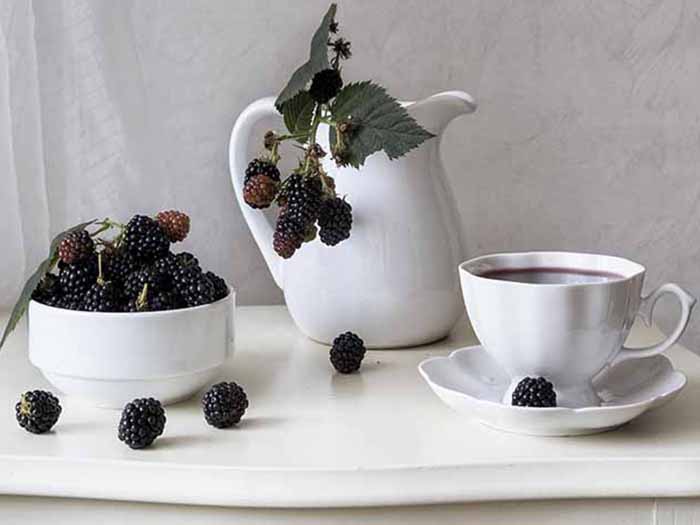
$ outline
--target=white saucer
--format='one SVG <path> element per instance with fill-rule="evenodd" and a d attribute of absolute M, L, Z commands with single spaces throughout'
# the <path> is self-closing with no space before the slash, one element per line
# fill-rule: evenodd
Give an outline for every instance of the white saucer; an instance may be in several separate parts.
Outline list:
<path fill-rule="evenodd" d="M 603 401 L 602 406 L 573 409 L 560 407 L 554 408 L 536 408 L 516 407 L 502 404 L 501 400 L 511 380 L 496 362 L 479 345 L 453 351 L 448 357 L 436 357 L 425 360 L 418 367 L 421 374 L 440 399 L 457 412 L 465 414 L 490 427 L 510 432 L 544 436 L 567 436 L 597 433 L 615 428 L 632 420 L 648 410 L 658 407 L 670 401 L 683 389 L 687 380 L 684 374 L 674 369 L 669 359 L 661 355 L 623 362 L 596 378 L 594 388 Z"/>

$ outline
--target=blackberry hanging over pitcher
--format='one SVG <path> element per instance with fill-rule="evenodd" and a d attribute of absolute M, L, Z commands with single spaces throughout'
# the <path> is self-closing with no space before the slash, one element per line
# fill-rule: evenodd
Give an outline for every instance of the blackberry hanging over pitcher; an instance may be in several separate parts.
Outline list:
<path fill-rule="evenodd" d="M 311 59 L 297 69 L 276 100 L 275 105 L 284 118 L 286 133 L 267 131 L 262 140 L 266 154 L 250 161 L 245 171 L 242 194 L 245 204 L 256 209 L 268 208 L 276 201 L 279 207 L 272 248 L 283 258 L 290 258 L 304 243 L 313 241 L 318 236 L 321 242 L 329 246 L 335 246 L 350 237 L 352 226 L 352 207 L 343 195 L 337 196 L 335 182 L 324 167 L 324 160 L 340 166 L 361 167 L 369 155 L 384 150 L 391 159 L 401 157 L 433 136 L 416 122 L 401 105 L 380 86 L 369 81 L 345 84 L 342 77 L 342 62 L 351 58 L 351 43 L 338 35 L 339 25 L 335 18 L 337 7 L 332 3 L 312 39 Z M 297 167 L 283 179 L 277 166 L 281 156 L 279 149 L 280 144 L 291 139 L 302 152 Z M 328 131 L 329 156 L 318 143 L 317 136 L 322 129 Z"/>

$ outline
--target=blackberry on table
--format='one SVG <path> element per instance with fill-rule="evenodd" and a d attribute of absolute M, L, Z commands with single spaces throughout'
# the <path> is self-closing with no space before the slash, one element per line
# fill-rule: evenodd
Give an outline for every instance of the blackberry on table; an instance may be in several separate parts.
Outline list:
<path fill-rule="evenodd" d="M 166 417 L 165 412 L 160 402 L 153 398 L 140 398 L 129 402 L 123 409 L 118 429 L 118 439 L 133 449 L 139 449 L 147 447 L 151 445 L 155 439 L 163 433 L 166 421 Z"/>
<path fill-rule="evenodd" d="M 305 236 L 305 227 L 285 212 L 281 212 L 278 218 L 273 236 L 273 247 L 276 253 L 285 259 L 289 258 L 294 254 L 296 250 L 300 248 Z"/>
<path fill-rule="evenodd" d="M 238 385 L 234 382 L 222 382 L 212 386 L 204 395 L 202 401 L 202 406 L 206 422 L 212 426 L 220 429 L 229 427 L 239 422 L 244 414 L 249 405 L 245 391 Z"/>
<path fill-rule="evenodd" d="M 149 263 L 166 254 L 169 249 L 170 242 L 162 228 L 158 222 L 149 217 L 141 215 L 135 215 L 126 226 L 124 234 L 124 245 L 129 252 L 141 263 Z"/>
<path fill-rule="evenodd" d="M 15 410 L 16 418 L 20 426 L 31 433 L 40 434 L 48 431 L 55 425 L 59 418 L 62 410 L 59 400 L 50 392 L 38 390 L 25 392 L 15 406 Z"/>
<path fill-rule="evenodd" d="M 518 383 L 512 395 L 512 405 L 524 407 L 556 407 L 556 393 L 552 383 L 547 380 L 543 377 L 526 377 Z"/>
<path fill-rule="evenodd" d="M 59 276 L 59 285 L 64 295 L 69 296 L 78 301 L 96 280 L 98 275 L 98 270 L 96 257 L 89 258 L 72 264 L 64 264 L 60 265 Z"/>
<path fill-rule="evenodd" d="M 72 232 L 64 237 L 58 247 L 58 253 L 60 260 L 68 264 L 72 264 L 87 258 L 95 253 L 95 245 L 89 233 L 85 230 L 81 230 Z"/>
<path fill-rule="evenodd" d="M 321 208 L 318 221 L 320 230 L 319 235 L 322 242 L 327 245 L 333 246 L 350 237 L 352 225 L 352 206 L 343 199 L 335 197 L 324 202 Z"/>
<path fill-rule="evenodd" d="M 335 369 L 339 372 L 345 374 L 351 373 L 359 370 L 366 351 L 363 340 L 357 335 L 349 331 L 339 335 L 334 339 L 332 347 L 330 351 L 330 360 Z"/>
<path fill-rule="evenodd" d="M 343 85 L 343 82 L 340 73 L 337 69 L 325 69 L 315 74 L 310 87 L 309 92 L 314 101 L 320 104 L 324 104 L 337 95 Z"/>
<path fill-rule="evenodd" d="M 274 181 L 280 182 L 280 173 L 277 167 L 271 162 L 269 160 L 256 158 L 249 163 L 245 171 L 244 186 L 246 185 L 251 178 L 257 175 L 264 175 Z"/>
<path fill-rule="evenodd" d="M 184 240 L 187 236 L 190 230 L 190 219 L 188 215 L 182 212 L 174 210 L 160 211 L 156 216 L 156 220 L 170 241 L 171 242 L 179 242 Z"/>
<path fill-rule="evenodd" d="M 214 288 L 214 300 L 218 300 L 223 298 L 227 296 L 229 292 L 228 286 L 225 280 L 211 271 L 207 271 L 204 276 L 213 284 Z"/>

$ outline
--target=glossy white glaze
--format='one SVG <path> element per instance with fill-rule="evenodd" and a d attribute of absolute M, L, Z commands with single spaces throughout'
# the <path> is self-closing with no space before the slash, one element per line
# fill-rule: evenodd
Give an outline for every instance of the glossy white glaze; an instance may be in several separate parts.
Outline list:
<path fill-rule="evenodd" d="M 283 289 L 290 312 L 300 330 L 314 340 L 330 343 L 337 334 L 350 329 L 360 334 L 369 347 L 395 347 L 422 344 L 444 337 L 462 312 L 455 269 L 463 254 L 459 220 L 440 157 L 440 136 L 452 118 L 475 111 L 475 103 L 465 92 L 444 92 L 419 102 L 405 104 L 416 121 L 438 136 L 398 160 L 390 161 L 384 153 L 373 154 L 359 171 L 351 168 L 338 169 L 328 158 L 323 166 L 336 179 L 338 195 L 346 196 L 353 207 L 353 226 L 351 238 L 334 247 L 325 246 L 318 240 L 305 244 L 290 260 L 282 260 L 272 249 L 272 228 L 265 215 L 248 207 L 241 198 L 245 166 L 255 154 L 260 137 L 252 134 L 264 120 L 278 128 L 282 125 L 271 98 L 257 100 L 241 114 L 233 129 L 230 146 L 230 166 L 233 183 L 241 210 L 278 285 Z M 320 141 L 325 150 L 329 149 L 325 138 Z M 321 137 L 328 136 L 322 128 Z"/>
<path fill-rule="evenodd" d="M 677 341 L 687 325 L 695 299 L 676 285 L 668 284 L 660 287 L 647 297 L 641 298 L 645 269 L 639 264 L 617 257 L 566 252 L 528 252 L 484 256 L 462 263 L 459 270 L 465 304 L 475 332 L 484 347 L 513 379 L 504 399 L 508 398 L 516 384 L 525 376 L 543 376 L 552 381 L 557 389 L 560 405 L 573 408 L 597 405 L 601 402 L 592 385 L 593 378 L 607 365 L 627 359 L 651 356 L 663 352 Z M 643 317 L 649 321 L 656 301 L 662 293 L 674 293 L 681 305 L 681 315 L 675 331 L 661 343 L 641 349 L 627 349 L 623 345 L 641 305 Z M 621 279 L 585 284 L 534 284 L 485 278 L 481 276 L 485 271 L 505 268 L 559 268 L 610 272 L 620 275 Z"/>
<path fill-rule="evenodd" d="M 215 377 L 220 368 L 233 351 L 233 312 L 235 297 L 233 292 L 226 298 L 208 305 L 171 311 L 132 313 L 104 313 L 72 311 L 51 307 L 32 301 L 29 308 L 29 358 L 48 380 L 62 392 L 101 407 L 122 408 L 126 402 L 138 397 L 156 397 L 166 405 L 189 397 Z"/>
<path fill-rule="evenodd" d="M 442 401 L 458 412 L 467 415 L 488 426 L 510 432 L 546 436 L 564 436 L 590 434 L 609 430 L 628 422 L 648 410 L 661 406 L 675 397 L 686 384 L 686 377 L 674 368 L 665 356 L 655 356 L 622 363 L 614 366 L 593 382 L 593 390 L 603 401 L 602 406 L 573 409 L 569 408 L 534 408 L 514 407 L 501 401 L 510 386 L 510 377 L 480 345 L 458 350 L 445 357 L 429 358 L 419 365 L 419 372 Z"/>

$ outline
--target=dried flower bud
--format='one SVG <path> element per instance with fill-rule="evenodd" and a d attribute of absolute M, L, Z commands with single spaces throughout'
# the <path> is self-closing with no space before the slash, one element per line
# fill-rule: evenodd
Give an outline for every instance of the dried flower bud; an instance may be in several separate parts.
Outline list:
<path fill-rule="evenodd" d="M 267 131 L 264 136 L 264 147 L 268 150 L 272 150 L 273 146 L 275 145 L 277 141 L 277 137 L 275 133 L 272 131 Z"/>
<path fill-rule="evenodd" d="M 326 153 L 320 145 L 316 143 L 315 143 L 311 145 L 310 144 L 308 151 L 308 155 L 314 159 L 318 159 L 322 158 L 326 156 Z"/>

